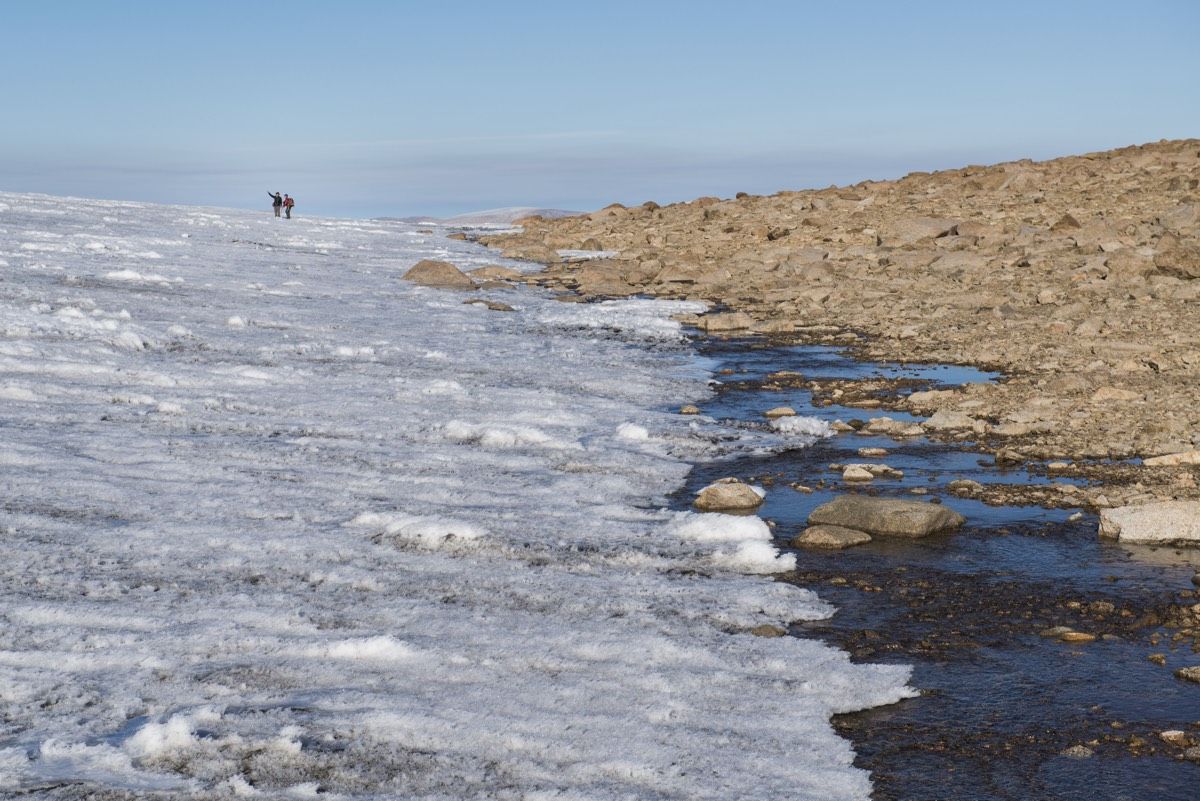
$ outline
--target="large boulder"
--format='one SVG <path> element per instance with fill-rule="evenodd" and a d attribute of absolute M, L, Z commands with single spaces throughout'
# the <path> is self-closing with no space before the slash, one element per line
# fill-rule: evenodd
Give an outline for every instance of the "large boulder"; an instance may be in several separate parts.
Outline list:
<path fill-rule="evenodd" d="M 441 261 L 425 259 L 420 261 L 404 274 L 403 279 L 422 285 L 434 287 L 460 289 L 475 289 L 475 284 L 471 278 L 452 264 Z"/>
<path fill-rule="evenodd" d="M 707 486 L 698 493 L 694 506 L 701 511 L 750 511 L 755 509 L 764 501 L 761 491 L 734 478 L 725 478 Z"/>
<path fill-rule="evenodd" d="M 1200 501 L 1163 501 L 1139 506 L 1128 506 L 1102 510 L 1099 531 L 1100 536 L 1122 542 L 1150 544 L 1163 543 L 1193 544 L 1200 545 Z"/>
<path fill-rule="evenodd" d="M 966 522 L 963 516 L 942 505 L 893 499 L 883 499 L 860 495 L 844 495 L 814 509 L 809 515 L 808 526 L 831 525 L 861 531 L 873 535 L 917 538 L 955 530 Z"/>

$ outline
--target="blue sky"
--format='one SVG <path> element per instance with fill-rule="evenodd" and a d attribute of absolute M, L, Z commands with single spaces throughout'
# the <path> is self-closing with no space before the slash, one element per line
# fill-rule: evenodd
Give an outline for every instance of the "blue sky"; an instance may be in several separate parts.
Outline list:
<path fill-rule="evenodd" d="M 897 176 L 909 171 L 1028 157 L 1042 158 L 1162 139 L 1200 136 L 1200 4 L 1192 0 L 1131 2 L 661 2 L 303 2 L 277 3 L 0 0 L 0 190 L 258 208 L 275 188 L 298 196 L 298 212 L 355 216 L 441 214 L 516 204 L 591 209 L 613 202 L 672 201 L 708 194 L 759 193 Z"/>

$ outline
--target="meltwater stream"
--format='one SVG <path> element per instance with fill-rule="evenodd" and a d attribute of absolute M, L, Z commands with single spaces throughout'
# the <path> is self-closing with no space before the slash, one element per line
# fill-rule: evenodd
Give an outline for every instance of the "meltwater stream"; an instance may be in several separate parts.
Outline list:
<path fill-rule="evenodd" d="M 912 664 L 920 697 L 880 709 L 839 717 L 837 727 L 854 741 L 860 765 L 872 771 L 876 799 L 981 801 L 1195 799 L 1200 769 L 1158 738 L 1161 731 L 1176 729 L 1200 736 L 1200 691 L 1172 677 L 1173 668 L 1200 662 L 1189 648 L 1174 645 L 1157 612 L 1171 600 L 1195 603 L 1191 577 L 1200 565 L 1198 554 L 1169 548 L 1124 548 L 1098 541 L 1096 516 L 1037 507 L 991 506 L 957 497 L 945 488 L 954 479 L 994 482 L 1045 481 L 1023 470 L 1003 471 L 985 454 L 921 438 L 901 441 L 852 433 L 821 441 L 808 448 L 758 454 L 730 453 L 723 459 L 700 463 L 675 501 L 683 509 L 698 489 L 725 475 L 756 479 L 770 488 L 759 514 L 773 522 L 776 542 L 785 548 L 814 507 L 845 491 L 861 491 L 910 499 L 915 488 L 964 514 L 969 522 L 959 533 L 917 541 L 876 541 L 841 552 L 796 550 L 797 571 L 783 579 L 818 591 L 838 607 L 833 618 L 792 626 L 795 636 L 819 636 L 863 660 Z M 877 365 L 854 361 L 843 351 L 829 347 L 773 346 L 765 342 L 700 340 L 697 347 L 726 385 L 702 404 L 704 415 L 734 425 L 763 428 L 763 411 L 786 404 L 801 414 L 845 421 L 881 414 L 848 407 L 815 406 L 807 389 L 764 389 L 764 378 L 777 371 L 792 371 L 810 379 L 891 377 L 928 382 L 927 388 L 996 378 L 992 375 L 960 367 Z M 876 480 L 867 488 L 846 486 L 829 464 L 860 461 L 858 447 L 887 448 L 883 462 L 904 472 L 903 480 Z M 1061 624 L 1105 635 L 1100 641 L 1073 646 L 1039 636 L 1039 632 Z M 1089 759 L 1063 755 L 1078 745 L 1093 752 Z M 1163 665 L 1147 659 L 1161 652 Z"/>

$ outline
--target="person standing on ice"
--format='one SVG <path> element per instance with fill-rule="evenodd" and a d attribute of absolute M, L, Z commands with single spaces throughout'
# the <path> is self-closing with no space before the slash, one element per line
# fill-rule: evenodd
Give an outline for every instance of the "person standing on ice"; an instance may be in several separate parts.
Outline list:
<path fill-rule="evenodd" d="M 295 204 L 294 199 L 285 193 L 282 205 L 285 211 L 285 215 L 287 219 L 291 219 L 291 211 Z"/>
<path fill-rule="evenodd" d="M 274 193 L 267 192 L 273 199 L 273 204 L 274 216 L 278 218 L 281 216 L 281 210 L 283 203 L 283 199 L 280 193 L 278 191 Z"/>

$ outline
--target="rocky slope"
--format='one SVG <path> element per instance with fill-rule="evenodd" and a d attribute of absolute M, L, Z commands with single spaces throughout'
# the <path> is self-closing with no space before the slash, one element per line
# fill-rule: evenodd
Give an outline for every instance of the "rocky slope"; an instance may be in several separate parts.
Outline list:
<path fill-rule="evenodd" d="M 1025 161 L 909 175 L 899 180 L 730 199 L 708 197 L 663 207 L 651 202 L 632 208 L 614 205 L 591 214 L 554 220 L 526 218 L 521 233 L 483 238 L 508 256 L 542 262 L 548 267 L 529 279 L 588 297 L 640 294 L 711 301 L 713 311 L 693 322 L 713 333 L 757 333 L 850 344 L 866 358 L 970 364 L 1004 371 L 1007 380 L 953 391 L 884 397 L 877 404 L 935 415 L 927 429 L 938 436 L 978 439 L 990 451 L 1013 461 L 1058 461 L 1054 473 L 1104 478 L 1106 485 L 1086 494 L 1091 506 L 1199 496 L 1197 459 L 1186 455 L 1200 446 L 1200 139 L 1149 144 L 1037 163 Z M 616 258 L 562 264 L 557 250 L 616 250 Z M 1162 456 L 1166 465 L 1114 464 L 1110 461 Z"/>

